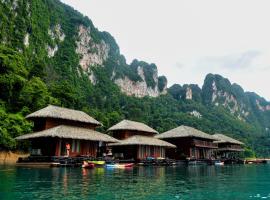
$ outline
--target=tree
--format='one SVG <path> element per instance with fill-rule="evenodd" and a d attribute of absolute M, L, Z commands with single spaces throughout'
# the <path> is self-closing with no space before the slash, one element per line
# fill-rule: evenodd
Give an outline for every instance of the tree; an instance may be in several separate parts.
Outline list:
<path fill-rule="evenodd" d="M 14 111 L 15 109 L 16 111 L 16 106 L 17 104 L 20 91 L 24 85 L 27 79 L 28 72 L 25 66 L 25 62 L 22 54 L 19 53 L 11 49 L 4 46 L 0 46 L 0 99 L 8 103 L 8 105 L 12 105 Z"/>
<path fill-rule="evenodd" d="M 49 104 L 58 104 L 58 103 L 57 99 L 53 98 L 48 91 L 46 84 L 38 77 L 33 77 L 26 83 L 22 90 L 20 94 L 20 100 L 22 104 L 23 105 L 29 107 L 31 111 L 32 110 L 34 111 L 42 108 L 48 105 Z"/>
<path fill-rule="evenodd" d="M 30 132 L 32 128 L 32 124 L 29 122 L 25 120 L 21 113 L 11 114 L 7 113 L 3 107 L 0 107 L 0 148 L 5 149 L 15 149 L 16 147 L 16 142 L 14 138 L 23 134 L 28 133 Z"/>

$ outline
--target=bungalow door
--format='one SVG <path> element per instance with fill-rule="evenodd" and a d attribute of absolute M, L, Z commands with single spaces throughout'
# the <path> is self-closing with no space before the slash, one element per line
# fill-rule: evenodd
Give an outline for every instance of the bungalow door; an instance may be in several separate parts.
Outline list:
<path fill-rule="evenodd" d="M 72 148 L 72 141 L 70 140 L 60 140 L 59 143 L 59 148 L 60 156 L 67 156 L 67 144 L 69 147 L 69 151 L 71 154 Z"/>
<path fill-rule="evenodd" d="M 66 156 L 66 149 L 65 142 L 61 140 L 60 143 L 60 156 Z"/>
<path fill-rule="evenodd" d="M 205 150 L 203 148 L 199 148 L 199 159 L 205 159 Z"/>

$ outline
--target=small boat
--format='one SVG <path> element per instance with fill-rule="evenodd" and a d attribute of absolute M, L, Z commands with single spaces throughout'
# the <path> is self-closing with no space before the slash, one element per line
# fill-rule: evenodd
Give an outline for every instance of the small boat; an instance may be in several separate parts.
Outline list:
<path fill-rule="evenodd" d="M 116 163 L 118 164 L 106 164 L 106 167 L 109 168 L 128 168 L 133 167 L 134 163 L 124 163 L 126 164 L 122 163 L 124 164 L 120 164 Z"/>
<path fill-rule="evenodd" d="M 82 165 L 82 169 L 83 168 L 91 169 L 95 167 L 95 164 L 86 162 L 85 160 Z"/>
<path fill-rule="evenodd" d="M 60 163 L 56 162 L 53 162 L 51 165 L 51 167 L 60 167 Z"/>
<path fill-rule="evenodd" d="M 218 161 L 214 163 L 214 165 L 219 166 L 223 166 L 224 164 L 224 162 L 220 161 Z"/>
<path fill-rule="evenodd" d="M 105 161 L 88 161 L 88 163 L 94 164 L 96 166 L 101 166 L 105 165 Z"/>
<path fill-rule="evenodd" d="M 206 161 L 196 160 L 189 160 L 188 163 L 188 165 L 194 166 L 199 165 L 207 165 L 207 162 Z"/>

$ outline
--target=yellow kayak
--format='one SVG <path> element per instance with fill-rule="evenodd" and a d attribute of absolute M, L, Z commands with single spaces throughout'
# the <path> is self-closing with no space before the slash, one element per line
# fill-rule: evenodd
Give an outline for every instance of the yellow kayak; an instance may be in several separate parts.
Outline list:
<path fill-rule="evenodd" d="M 88 161 L 88 163 L 89 163 L 97 165 L 104 165 L 105 163 L 105 161 Z"/>

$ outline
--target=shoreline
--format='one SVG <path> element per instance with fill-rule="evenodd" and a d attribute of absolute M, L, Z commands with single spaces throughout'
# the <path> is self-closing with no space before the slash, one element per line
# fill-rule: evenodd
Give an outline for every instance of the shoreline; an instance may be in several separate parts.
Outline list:
<path fill-rule="evenodd" d="M 0 151 L 0 163 L 1 165 L 10 164 L 15 165 L 19 157 L 28 157 L 29 155 L 29 153 L 28 153 L 17 151 L 11 152 L 13 151 Z"/>

